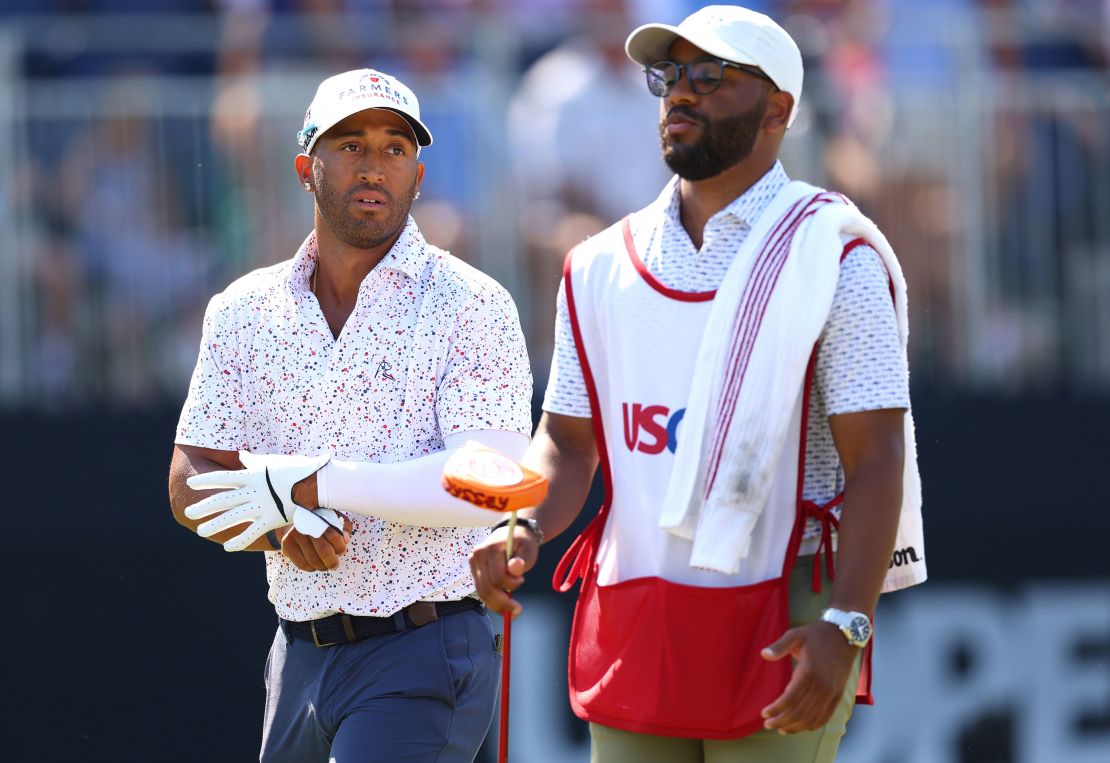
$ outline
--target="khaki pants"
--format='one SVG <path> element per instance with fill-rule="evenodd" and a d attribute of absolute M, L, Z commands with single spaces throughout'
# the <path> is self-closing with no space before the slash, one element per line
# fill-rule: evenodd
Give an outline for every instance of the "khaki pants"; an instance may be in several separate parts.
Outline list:
<path fill-rule="evenodd" d="M 854 706 L 860 666 L 858 657 L 841 699 L 830 721 L 822 729 L 788 735 L 765 730 L 734 740 L 706 740 L 639 734 L 591 723 L 591 763 L 832 763 Z M 795 627 L 817 620 L 827 604 L 830 592 L 829 580 L 824 579 L 821 594 L 814 594 L 811 590 L 813 557 L 801 557 L 798 561 L 790 581 L 790 626 Z"/>

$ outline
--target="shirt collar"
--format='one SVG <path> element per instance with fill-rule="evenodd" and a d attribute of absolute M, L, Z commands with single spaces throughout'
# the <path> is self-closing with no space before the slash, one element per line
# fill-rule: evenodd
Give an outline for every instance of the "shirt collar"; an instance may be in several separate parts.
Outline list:
<path fill-rule="evenodd" d="M 776 194 L 790 181 L 780 161 L 776 161 L 772 168 L 754 184 L 715 215 L 727 214 L 752 227 L 758 218 L 765 210 Z M 663 210 L 673 223 L 681 225 L 680 195 L 678 189 L 679 177 L 674 175 L 656 201 L 663 206 Z"/>
<path fill-rule="evenodd" d="M 309 291 L 309 280 L 319 256 L 317 242 L 316 231 L 312 230 L 294 256 L 288 278 L 289 284 L 295 293 Z"/>
<path fill-rule="evenodd" d="M 431 254 L 427 244 L 414 219 L 410 215 L 402 232 L 397 240 L 376 268 L 385 268 L 400 271 L 413 280 L 419 280 L 428 259 Z"/>
<path fill-rule="evenodd" d="M 410 215 L 398 239 L 371 273 L 380 268 L 396 270 L 404 274 L 414 281 L 419 279 L 430 254 L 425 240 L 414 220 Z M 316 230 L 312 230 L 304 241 L 293 259 L 289 281 L 294 290 L 309 291 L 309 281 L 319 256 Z"/>

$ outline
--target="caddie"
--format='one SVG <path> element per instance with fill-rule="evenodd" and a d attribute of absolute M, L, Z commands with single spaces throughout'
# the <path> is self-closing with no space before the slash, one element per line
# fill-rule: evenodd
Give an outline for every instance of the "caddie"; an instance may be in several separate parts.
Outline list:
<path fill-rule="evenodd" d="M 564 590 L 582 579 L 570 642 L 570 702 L 575 713 L 590 723 L 593 761 L 772 763 L 833 760 L 855 702 L 869 700 L 869 646 L 879 593 L 920 583 L 926 578 L 918 477 L 908 384 L 906 287 L 897 259 L 883 234 L 845 196 L 788 178 L 777 155 L 802 103 L 803 59 L 792 38 L 771 18 L 735 5 L 704 7 L 675 26 L 658 23 L 639 27 L 627 38 L 626 53 L 644 69 L 647 89 L 659 99 L 662 156 L 674 175 L 655 201 L 569 252 L 559 293 L 554 356 L 541 421 L 523 463 L 550 478 L 550 493 L 514 532 L 514 559 L 504 562 L 506 529 L 497 529 L 470 557 L 478 592 L 494 611 L 521 611 L 510 595 L 536 561 L 540 541 L 566 530 L 580 510 L 599 465 L 607 492 L 602 509 L 560 563 L 555 583 Z"/>
<path fill-rule="evenodd" d="M 177 430 L 169 480 L 170 500 L 178 522 L 232 551 L 264 551 L 270 599 L 280 620 L 266 665 L 266 702 L 260 759 L 266 763 L 472 762 L 492 720 L 500 666 L 492 629 L 467 570 L 467 554 L 500 516 L 450 496 L 439 485 L 448 454 L 468 439 L 520 456 L 531 432 L 531 373 L 515 306 L 507 292 L 493 280 L 424 240 L 409 212 L 425 173 L 420 150 L 433 143 L 414 92 L 388 73 L 366 69 L 337 74 L 321 83 L 298 135 L 297 180 L 314 199 L 314 228 L 292 259 L 247 274 L 211 300 L 205 316 L 199 356 Z"/>

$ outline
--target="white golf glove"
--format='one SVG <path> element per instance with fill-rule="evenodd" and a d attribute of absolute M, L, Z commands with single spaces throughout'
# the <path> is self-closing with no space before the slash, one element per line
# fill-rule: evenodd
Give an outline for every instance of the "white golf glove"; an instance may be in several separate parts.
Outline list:
<path fill-rule="evenodd" d="M 197 533 L 203 537 L 208 537 L 232 526 L 250 523 L 244 531 L 223 544 L 226 551 L 241 551 L 268 532 L 292 523 L 298 531 L 313 537 L 321 537 L 330 525 L 342 533 L 343 525 L 341 517 L 331 509 L 309 510 L 294 503 L 290 494 L 294 485 L 323 467 L 331 459 L 327 453 L 316 456 L 263 455 L 240 451 L 240 459 L 245 468 L 241 470 L 217 471 L 196 475 L 187 480 L 189 487 L 195 490 L 221 488 L 229 490 L 204 499 L 186 508 L 185 516 L 194 520 L 224 512 L 197 527 Z"/>

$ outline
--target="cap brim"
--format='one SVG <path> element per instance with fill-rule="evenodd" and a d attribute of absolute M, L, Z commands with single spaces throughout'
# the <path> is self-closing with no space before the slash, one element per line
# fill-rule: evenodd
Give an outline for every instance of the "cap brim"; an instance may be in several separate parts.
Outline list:
<path fill-rule="evenodd" d="M 634 61 L 646 66 L 668 58 L 670 49 L 676 39 L 683 39 L 711 55 L 736 63 L 751 65 L 757 65 L 754 61 L 744 56 L 738 57 L 735 49 L 724 45 L 719 39 L 711 36 L 693 36 L 681 33 L 678 27 L 664 24 L 646 24 L 635 29 L 627 38 L 625 47 L 627 55 Z"/>
<path fill-rule="evenodd" d="M 383 110 L 392 112 L 403 118 L 409 125 L 413 132 L 418 146 L 422 147 L 431 146 L 433 138 L 430 132 L 423 123 L 411 116 L 397 109 L 384 106 L 374 106 L 352 112 L 352 114 L 367 110 Z M 307 147 L 303 149 L 307 153 L 311 153 L 319 139 L 339 122 L 337 122 L 315 132 Z"/>
<path fill-rule="evenodd" d="M 663 24 L 645 24 L 632 31 L 626 41 L 625 48 L 627 55 L 635 62 L 645 65 L 652 64 L 665 58 L 673 41 L 680 36 L 676 27 Z"/>
<path fill-rule="evenodd" d="M 406 120 L 413 130 L 419 146 L 424 147 L 429 146 L 433 143 L 433 138 L 430 132 L 422 122 L 407 114 L 397 109 L 386 107 L 372 107 L 381 110 L 390 111 L 397 114 Z"/>

